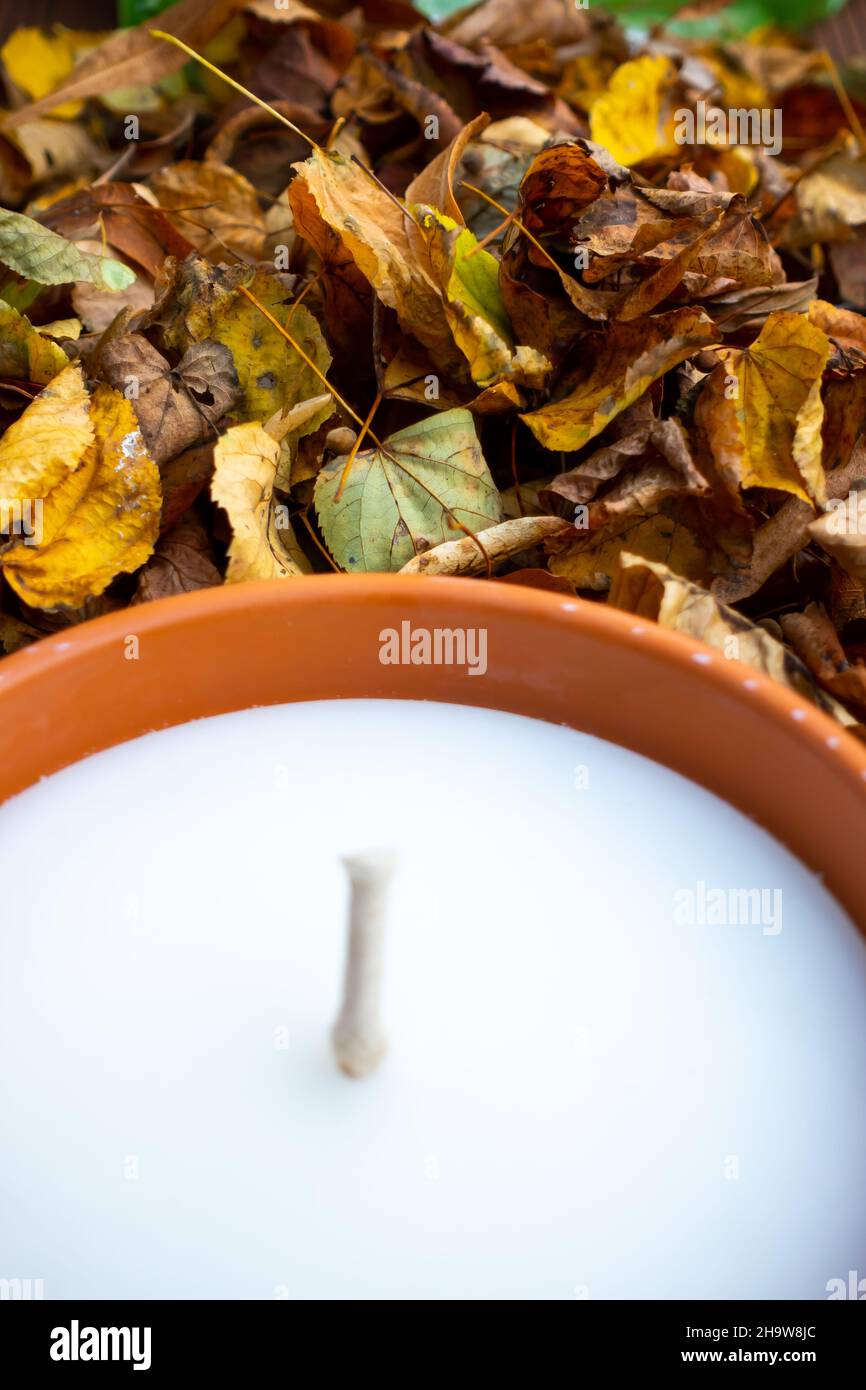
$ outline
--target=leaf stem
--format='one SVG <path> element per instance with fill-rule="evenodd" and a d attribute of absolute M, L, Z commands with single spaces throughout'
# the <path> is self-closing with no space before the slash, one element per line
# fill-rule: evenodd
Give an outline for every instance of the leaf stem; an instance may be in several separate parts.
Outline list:
<path fill-rule="evenodd" d="M 234 79 L 174 35 L 157 29 L 149 29 L 150 36 L 170 43 L 181 50 L 249 99 L 307 142 L 313 150 L 321 153 L 321 147 L 304 132 L 262 99 Z"/>
<path fill-rule="evenodd" d="M 335 495 L 335 502 L 340 500 L 350 471 L 365 436 L 369 431 L 369 426 L 382 399 L 382 393 L 379 389 L 371 406 L 360 432 L 353 444 L 347 457 Z"/>
<path fill-rule="evenodd" d="M 854 108 L 840 75 L 836 64 L 828 51 L 825 49 L 820 51 L 820 56 L 826 67 L 835 92 L 852 132 L 857 140 L 861 154 L 866 153 L 866 134 Z"/>
<path fill-rule="evenodd" d="M 328 391 L 351 417 L 363 428 L 365 423 L 361 418 L 330 383 L 314 361 L 309 357 L 290 333 L 256 298 L 246 287 L 241 285 L 239 289 L 246 297 L 292 346 L 295 351 L 320 380 Z M 382 448 L 381 441 L 368 428 L 367 432 L 377 446 Z"/>

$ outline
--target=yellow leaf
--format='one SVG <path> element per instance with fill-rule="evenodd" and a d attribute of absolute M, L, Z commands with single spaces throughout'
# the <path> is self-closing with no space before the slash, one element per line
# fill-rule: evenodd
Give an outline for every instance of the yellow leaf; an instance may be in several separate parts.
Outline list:
<path fill-rule="evenodd" d="M 44 335 L 45 329 L 38 330 L 31 325 L 28 319 L 0 299 L 0 377 L 27 381 L 45 386 L 69 365 L 69 360 L 61 348 Z"/>
<path fill-rule="evenodd" d="M 32 99 L 37 100 L 50 94 L 72 71 L 76 61 L 76 55 L 68 34 L 62 30 L 52 34 L 36 27 L 26 27 L 15 30 L 0 50 L 0 57 L 12 82 Z M 52 116 L 72 120 L 80 113 L 83 103 L 79 101 L 69 101 L 53 109 Z"/>
<path fill-rule="evenodd" d="M 550 450 L 571 451 L 579 449 L 602 430 L 615 416 L 640 397 L 656 379 L 697 350 L 710 344 L 716 335 L 712 323 L 700 309 L 691 308 L 646 318 L 608 325 L 603 337 L 592 341 L 592 346 L 586 349 L 587 372 L 570 394 L 521 417 L 542 445 Z"/>
<path fill-rule="evenodd" d="M 2 556 L 3 571 L 11 586 L 27 604 L 38 608 L 81 607 L 86 599 L 101 594 L 119 573 L 136 571 L 151 555 L 159 530 L 161 499 L 159 473 L 147 454 L 130 401 L 109 386 L 98 384 L 89 406 L 94 437 L 77 468 L 55 486 L 43 503 L 42 537 L 36 545 L 20 542 Z"/>
<path fill-rule="evenodd" d="M 287 578 L 310 572 L 310 566 L 299 546 L 288 518 L 277 517 L 273 504 L 273 492 L 280 445 L 258 422 L 247 422 L 230 428 L 219 440 L 214 448 L 214 474 L 211 486 L 212 499 L 228 513 L 233 533 L 225 582 L 239 582 L 256 579 Z"/>
<path fill-rule="evenodd" d="M 612 74 L 605 93 L 594 101 L 590 114 L 591 139 L 604 146 L 621 164 L 630 166 L 650 157 L 676 152 L 678 148 L 673 135 L 673 124 L 666 95 L 675 78 L 674 67 L 667 57 L 647 55 L 623 64 Z"/>
<path fill-rule="evenodd" d="M 603 592 L 609 588 L 624 551 L 648 561 L 663 562 L 692 580 L 708 579 L 708 556 L 690 530 L 660 512 L 650 517 L 636 520 L 632 517 L 596 533 L 585 534 L 567 549 L 550 557 L 549 568 L 552 574 L 570 579 L 577 588 Z"/>
<path fill-rule="evenodd" d="M 188 333 L 196 342 L 211 338 L 224 345 L 232 354 L 242 395 L 232 413 L 241 422 L 270 420 L 276 413 L 285 414 L 295 406 L 323 393 L 323 382 L 257 306 L 235 288 L 231 294 L 218 294 L 209 302 L 204 293 L 199 294 L 194 283 L 192 309 L 183 326 L 169 332 L 168 342 L 179 348 L 186 345 Z M 260 268 L 247 283 L 248 293 L 284 327 L 325 377 L 333 360 L 317 320 L 304 305 L 293 305 L 291 294 L 272 271 Z M 319 412 L 309 417 L 299 429 L 298 438 L 312 432 L 330 416 L 332 406 L 324 402 Z"/>
<path fill-rule="evenodd" d="M 76 469 L 85 451 L 93 441 L 94 431 L 89 412 L 89 403 L 80 365 L 68 364 L 8 428 L 0 441 L 0 497 L 6 501 L 45 500 L 55 487 Z M 45 348 L 54 346 L 45 341 Z"/>
<path fill-rule="evenodd" d="M 804 315 L 778 311 L 769 316 L 758 338 L 746 351 L 734 351 L 712 373 L 699 396 L 695 416 L 721 476 L 731 490 L 755 486 L 788 491 L 806 501 L 825 501 L 825 477 L 822 462 L 822 431 L 824 408 L 820 393 L 823 373 L 831 351 L 827 335 Z"/>

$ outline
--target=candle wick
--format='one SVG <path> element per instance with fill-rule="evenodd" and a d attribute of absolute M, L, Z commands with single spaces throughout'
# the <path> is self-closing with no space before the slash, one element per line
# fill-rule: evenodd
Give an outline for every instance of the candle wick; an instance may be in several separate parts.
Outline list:
<path fill-rule="evenodd" d="M 350 904 L 342 1005 L 331 1035 L 336 1059 L 341 1070 L 350 1077 L 360 1079 L 375 1071 L 385 1053 L 387 1044 L 380 1012 L 383 964 L 386 895 L 393 866 L 393 856 L 386 851 L 342 859 L 350 879 Z"/>

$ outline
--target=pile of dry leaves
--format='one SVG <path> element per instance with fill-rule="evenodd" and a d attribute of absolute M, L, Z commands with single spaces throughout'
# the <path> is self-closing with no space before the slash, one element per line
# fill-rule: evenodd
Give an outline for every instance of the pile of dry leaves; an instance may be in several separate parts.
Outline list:
<path fill-rule="evenodd" d="M 260 577 L 299 579 L 313 571 L 397 570 L 536 584 L 614 604 L 691 634 L 773 674 L 853 726 L 866 711 L 866 418 L 866 117 L 823 56 L 773 32 L 732 44 L 656 34 L 636 43 L 609 14 L 558 0 L 491 0 L 433 27 L 402 1 L 184 0 L 159 17 L 161 38 L 144 26 L 110 35 L 19 29 L 2 48 L 8 107 L 0 125 L 0 572 L 0 643 L 8 651 L 69 623 L 166 594 Z"/>

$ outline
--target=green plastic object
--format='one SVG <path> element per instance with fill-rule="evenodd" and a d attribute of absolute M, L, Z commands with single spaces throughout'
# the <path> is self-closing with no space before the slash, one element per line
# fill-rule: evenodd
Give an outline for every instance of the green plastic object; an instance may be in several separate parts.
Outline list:
<path fill-rule="evenodd" d="M 175 0 L 118 0 L 118 19 L 120 27 L 130 27 L 152 18 L 169 7 Z"/>
<path fill-rule="evenodd" d="M 732 4 L 705 19 L 688 24 L 671 26 L 685 31 L 708 35 L 741 34 L 770 23 L 804 32 L 823 19 L 843 8 L 846 0 L 733 0 Z M 646 28 L 667 18 L 682 6 L 682 0 L 618 0 L 602 0 L 597 7 L 618 15 L 629 27 Z M 175 0 L 117 0 L 120 26 L 131 26 L 153 17 L 170 6 Z M 467 7 L 467 0 L 414 0 L 415 8 L 429 19 L 436 21 Z"/>
<path fill-rule="evenodd" d="M 688 24 L 675 25 L 671 28 L 709 36 L 744 33 L 767 24 L 805 32 L 823 19 L 843 8 L 846 0 L 733 0 L 732 4 L 705 19 Z M 618 15 L 623 23 L 630 27 L 645 28 L 666 19 L 683 5 L 683 0 L 597 0 L 597 8 Z M 415 8 L 433 20 L 439 20 L 466 7 L 467 0 L 414 0 Z"/>

